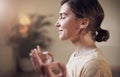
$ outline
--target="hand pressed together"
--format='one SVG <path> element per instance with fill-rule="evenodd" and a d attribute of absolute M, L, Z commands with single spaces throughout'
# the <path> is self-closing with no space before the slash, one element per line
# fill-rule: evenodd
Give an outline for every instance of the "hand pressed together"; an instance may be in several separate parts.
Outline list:
<path fill-rule="evenodd" d="M 49 52 L 42 52 L 39 46 L 38 45 L 35 49 L 31 50 L 30 56 L 33 66 L 35 69 L 40 75 L 40 76 L 45 77 L 66 77 L 66 69 L 65 65 L 59 62 L 54 62 L 54 60 L 53 55 Z"/>

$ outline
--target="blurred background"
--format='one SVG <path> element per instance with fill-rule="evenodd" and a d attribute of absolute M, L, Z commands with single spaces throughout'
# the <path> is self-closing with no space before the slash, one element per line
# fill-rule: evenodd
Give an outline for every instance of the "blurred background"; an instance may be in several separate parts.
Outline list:
<path fill-rule="evenodd" d="M 43 51 L 45 50 L 49 50 L 54 55 L 55 59 L 60 61 L 65 64 L 66 64 L 70 55 L 74 50 L 73 47 L 74 47 L 71 43 L 66 41 L 62 41 L 58 39 L 58 32 L 55 26 L 54 25 L 57 20 L 60 7 L 60 1 L 62 0 L 0 0 L 0 77 L 39 77 L 39 76 L 34 70 L 31 63 L 29 57 L 29 51 L 37 45 L 39 45 L 42 47 Z M 102 24 L 102 27 L 110 31 L 110 39 L 106 42 L 101 43 L 97 43 L 97 46 L 102 50 L 108 61 L 112 69 L 113 77 L 120 77 L 120 51 L 120 29 L 119 23 L 120 21 L 120 10 L 119 8 L 120 0 L 100 0 L 101 5 L 102 5 L 105 12 L 105 18 Z"/>

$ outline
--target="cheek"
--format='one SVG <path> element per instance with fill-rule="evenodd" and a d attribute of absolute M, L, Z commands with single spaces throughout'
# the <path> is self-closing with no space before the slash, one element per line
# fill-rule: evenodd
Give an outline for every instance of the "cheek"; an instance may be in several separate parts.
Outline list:
<path fill-rule="evenodd" d="M 79 32 L 76 26 L 76 24 L 70 23 L 66 24 L 65 23 L 63 27 L 64 31 L 64 34 L 71 37 L 76 36 Z"/>
<path fill-rule="evenodd" d="M 77 24 L 71 21 L 71 22 L 63 24 L 65 25 L 62 27 L 70 31 L 71 32 L 73 32 L 77 30 L 78 29 Z"/>
<path fill-rule="evenodd" d="M 66 19 L 62 21 L 61 22 L 61 26 L 64 28 L 75 28 L 76 23 L 75 22 L 75 21 L 70 18 L 69 18 L 67 19 Z"/>
<path fill-rule="evenodd" d="M 79 25 L 77 21 L 73 18 L 70 18 L 70 17 L 66 19 L 61 21 L 61 28 L 68 32 L 74 34 L 72 33 L 76 33 L 77 30 L 78 32 L 79 26 Z"/>

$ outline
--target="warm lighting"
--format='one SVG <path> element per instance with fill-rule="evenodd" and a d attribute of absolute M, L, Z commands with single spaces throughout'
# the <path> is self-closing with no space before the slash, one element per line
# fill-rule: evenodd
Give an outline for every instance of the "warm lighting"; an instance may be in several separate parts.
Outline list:
<path fill-rule="evenodd" d="M 22 37 L 25 38 L 28 36 L 28 27 L 26 26 L 24 26 L 20 28 L 19 31 L 20 32 Z"/>
<path fill-rule="evenodd" d="M 30 18 L 26 15 L 21 15 L 19 21 L 20 24 L 24 26 L 28 26 L 32 23 L 31 22 Z"/>
<path fill-rule="evenodd" d="M 7 17 L 8 20 L 9 16 L 8 19 L 7 16 L 9 15 L 7 15 L 9 11 L 8 10 L 8 5 L 10 7 L 8 3 L 6 3 L 8 2 L 4 0 L 0 0 L 0 21 L 2 22 L 3 20 L 4 22 Z M 1 23 L 0 23 L 0 24 L 1 24 Z"/>
<path fill-rule="evenodd" d="M 31 23 L 31 21 L 28 15 L 22 14 L 21 14 L 19 18 L 19 24 L 22 26 L 19 28 L 19 32 L 20 32 L 22 37 L 26 38 L 28 35 L 28 29 Z"/>

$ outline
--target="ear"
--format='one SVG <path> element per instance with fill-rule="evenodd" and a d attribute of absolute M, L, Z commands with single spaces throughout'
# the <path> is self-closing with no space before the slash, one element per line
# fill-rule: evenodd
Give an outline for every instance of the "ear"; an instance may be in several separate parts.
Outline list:
<path fill-rule="evenodd" d="M 76 30 L 80 33 L 82 33 L 86 32 L 86 29 L 89 24 L 90 20 L 87 18 L 79 18 L 78 21 L 77 25 L 78 23 L 77 28 Z"/>
<path fill-rule="evenodd" d="M 90 22 L 88 18 L 83 18 L 80 25 L 79 26 L 80 29 L 86 29 L 89 24 L 89 22 Z"/>

